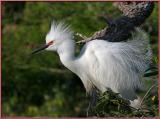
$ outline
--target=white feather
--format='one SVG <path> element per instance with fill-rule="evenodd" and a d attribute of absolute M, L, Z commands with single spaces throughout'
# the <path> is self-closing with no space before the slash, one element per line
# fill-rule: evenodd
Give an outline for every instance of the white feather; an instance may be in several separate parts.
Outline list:
<path fill-rule="evenodd" d="M 49 32 L 46 37 L 46 41 L 49 42 L 51 40 L 64 40 L 69 39 L 69 40 L 73 38 L 73 33 L 70 28 L 71 27 L 67 25 L 63 22 L 58 23 L 54 21 L 53 20 L 50 31 Z"/>
<path fill-rule="evenodd" d="M 103 92 L 106 91 L 106 87 L 111 89 L 115 92 L 120 93 L 122 97 L 127 99 L 134 100 L 136 97 L 135 90 L 140 89 L 142 88 L 141 77 L 148 66 L 150 62 L 150 57 L 152 56 L 148 56 L 147 53 L 150 49 L 148 49 L 149 45 L 148 42 L 148 38 L 146 34 L 141 30 L 137 29 L 133 36 L 129 41 L 125 42 L 109 42 L 102 40 L 95 40 L 91 41 L 85 45 L 82 52 L 83 52 L 79 62 L 83 62 L 83 68 L 81 69 L 88 69 L 83 72 L 85 75 L 83 74 L 84 79 L 81 80 L 87 80 L 89 79 L 93 84 L 94 85 Z M 83 84 L 86 85 L 92 85 L 90 84 Z M 92 89 L 90 86 L 91 89 L 87 89 L 88 91 Z M 87 87 L 89 86 L 84 86 Z"/>
<path fill-rule="evenodd" d="M 54 40 L 59 43 L 53 44 L 55 45 L 50 47 L 52 51 L 52 47 L 57 47 L 56 49 L 60 57 L 61 62 L 69 69 L 80 77 L 85 87 L 87 92 L 92 91 L 92 87 L 97 87 L 100 91 L 104 92 L 109 88 L 113 91 L 120 94 L 123 98 L 130 100 L 135 100 L 137 97 L 135 91 L 138 89 L 142 89 L 142 83 L 141 78 L 144 72 L 147 68 L 150 62 L 151 58 L 151 52 L 149 44 L 148 37 L 142 30 L 138 29 L 132 34 L 132 38 L 126 42 L 108 42 L 104 40 L 93 40 L 85 44 L 81 51 L 80 55 L 77 57 L 74 56 L 74 50 L 75 42 L 71 39 L 73 39 L 73 34 L 69 28 L 65 26 L 61 23 L 57 25 L 57 24 L 53 23 L 50 31 L 46 39 Z"/>

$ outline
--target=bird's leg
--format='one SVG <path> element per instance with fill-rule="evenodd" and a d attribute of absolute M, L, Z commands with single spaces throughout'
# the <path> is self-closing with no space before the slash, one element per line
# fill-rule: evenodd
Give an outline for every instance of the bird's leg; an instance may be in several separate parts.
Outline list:
<path fill-rule="evenodd" d="M 90 101 L 87 109 L 86 112 L 86 117 L 90 117 L 92 114 L 91 113 L 91 109 L 90 111 L 91 107 L 91 104 Z"/>
<path fill-rule="evenodd" d="M 96 105 L 98 97 L 98 93 L 96 88 L 93 88 L 92 92 L 90 94 L 90 100 L 89 105 L 87 109 L 87 117 L 89 117 L 94 116 L 92 110 L 93 112 L 93 109 Z"/>

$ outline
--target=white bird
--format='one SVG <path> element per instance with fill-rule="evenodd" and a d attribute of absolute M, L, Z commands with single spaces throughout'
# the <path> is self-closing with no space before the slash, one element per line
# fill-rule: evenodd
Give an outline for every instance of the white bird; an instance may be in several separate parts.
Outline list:
<path fill-rule="evenodd" d="M 105 92 L 109 87 L 114 93 L 119 93 L 121 97 L 125 99 L 130 100 L 132 106 L 136 108 L 140 101 L 136 94 L 136 90 L 142 89 L 143 87 L 142 81 L 141 79 L 150 62 L 151 56 L 151 52 L 150 48 L 147 34 L 141 30 L 137 28 L 135 32 L 132 34 L 132 38 L 125 42 L 109 42 L 103 39 L 99 40 L 93 40 L 86 43 L 83 47 L 78 57 L 75 57 L 75 43 L 73 33 L 70 28 L 63 23 L 57 23 L 53 22 L 50 30 L 46 37 L 46 44 L 39 49 L 32 52 L 35 53 L 45 48 L 48 51 L 56 51 L 58 54 L 62 63 L 66 67 L 74 73 L 79 76 L 83 83 L 85 88 L 88 93 L 92 92 L 93 87 L 95 87 L 101 91 L 101 92 Z"/>

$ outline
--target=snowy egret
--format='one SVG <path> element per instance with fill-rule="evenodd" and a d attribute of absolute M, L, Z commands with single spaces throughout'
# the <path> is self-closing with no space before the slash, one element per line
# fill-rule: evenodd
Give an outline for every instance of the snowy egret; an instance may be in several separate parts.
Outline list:
<path fill-rule="evenodd" d="M 101 91 L 101 92 L 105 92 L 109 87 L 113 91 L 120 94 L 121 97 L 125 99 L 130 100 L 131 106 L 136 107 L 139 101 L 139 99 L 136 94 L 136 90 L 139 90 L 143 88 L 143 85 L 141 79 L 145 70 L 146 70 L 150 62 L 151 57 L 151 53 L 147 34 L 141 30 L 137 28 L 133 34 L 132 32 L 132 37 L 128 41 L 120 42 L 109 42 L 103 39 L 99 40 L 93 40 L 86 43 L 83 47 L 78 57 L 74 57 L 75 49 L 75 43 L 74 39 L 73 34 L 69 26 L 68 26 L 63 23 L 58 23 L 52 22 L 51 28 L 49 32 L 46 36 L 46 44 L 42 47 L 32 52 L 32 54 L 36 53 L 42 50 L 52 51 L 56 51 L 58 54 L 62 63 L 66 67 L 74 73 L 79 76 L 83 83 L 85 88 L 88 93 L 92 92 L 92 89 L 95 87 Z"/>

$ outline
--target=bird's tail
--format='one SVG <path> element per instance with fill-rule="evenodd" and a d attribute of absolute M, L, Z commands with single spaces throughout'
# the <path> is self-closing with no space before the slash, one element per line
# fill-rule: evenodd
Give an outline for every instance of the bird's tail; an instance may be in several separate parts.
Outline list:
<path fill-rule="evenodd" d="M 135 32 L 132 33 L 132 38 L 127 42 L 137 54 L 135 54 L 132 56 L 138 59 L 136 60 L 135 58 L 135 61 L 137 61 L 137 63 L 133 63 L 138 67 L 139 67 L 138 69 L 144 73 L 146 69 L 148 69 L 150 65 L 151 63 L 152 65 L 152 52 L 149 42 L 149 38 L 146 32 L 145 32 L 139 28 L 136 28 Z M 138 61 L 140 61 L 140 65 L 138 62 Z"/>
<path fill-rule="evenodd" d="M 142 51 L 140 52 L 143 52 L 150 56 L 151 54 L 152 56 L 152 52 L 149 50 L 151 50 L 149 41 L 149 37 L 147 33 L 141 29 L 140 28 L 136 28 L 135 32 L 132 33 L 132 38 L 129 39 L 128 43 L 134 45 L 132 46 L 136 47 Z M 146 52 L 147 51 L 149 52 Z"/>

